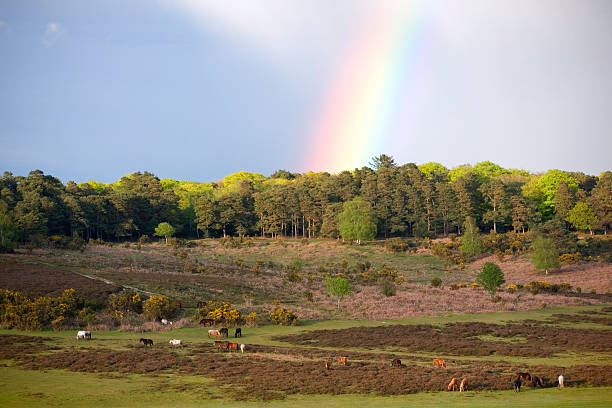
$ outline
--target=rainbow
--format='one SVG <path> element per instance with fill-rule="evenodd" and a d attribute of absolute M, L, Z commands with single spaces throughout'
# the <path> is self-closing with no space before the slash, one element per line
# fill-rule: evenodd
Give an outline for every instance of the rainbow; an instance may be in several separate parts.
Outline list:
<path fill-rule="evenodd" d="M 323 102 L 310 134 L 306 138 L 309 145 L 303 169 L 314 171 L 326 171 L 334 173 L 367 165 L 371 158 L 382 154 L 387 146 L 387 141 L 394 132 L 400 137 L 409 137 L 409 124 L 404 123 L 410 115 L 405 103 L 415 100 L 404 95 L 412 91 L 411 86 L 419 86 L 409 72 L 417 65 L 419 53 L 424 49 L 421 39 L 423 30 L 424 10 L 420 1 L 410 2 L 398 2 L 393 9 L 381 9 L 377 16 L 369 18 L 363 30 L 359 30 L 353 45 L 335 71 L 334 80 Z"/>

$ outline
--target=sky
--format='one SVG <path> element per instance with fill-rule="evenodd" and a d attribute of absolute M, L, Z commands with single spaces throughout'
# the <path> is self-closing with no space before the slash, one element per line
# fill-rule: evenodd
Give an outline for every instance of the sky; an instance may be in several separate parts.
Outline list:
<path fill-rule="evenodd" d="M 489 160 L 505 167 L 540 172 L 555 168 L 597 175 L 612 168 L 612 2 L 605 0 L 466 0 L 460 1 L 374 0 L 103 0 L 0 0 L 0 170 L 23 176 L 36 168 L 63 180 L 112 182 L 129 173 L 147 170 L 162 178 L 208 182 L 242 170 L 268 175 L 281 168 L 292 172 L 327 171 L 334 173 L 367 165 L 372 157 L 387 153 L 399 164 L 437 162 L 449 167 Z"/>

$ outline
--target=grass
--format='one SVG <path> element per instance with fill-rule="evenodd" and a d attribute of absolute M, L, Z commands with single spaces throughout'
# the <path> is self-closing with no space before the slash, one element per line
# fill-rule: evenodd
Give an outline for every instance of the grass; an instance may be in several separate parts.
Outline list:
<path fill-rule="evenodd" d="M 115 378 L 93 374 L 68 372 L 63 370 L 27 371 L 11 367 L 1 367 L 0 372 L 0 406 L 17 408 L 26 407 L 53 407 L 62 406 L 95 408 L 118 407 L 147 408 L 173 406 L 178 408 L 215 406 L 249 408 L 263 407 L 276 408 L 318 408 L 322 406 L 333 408 L 350 407 L 405 407 L 409 406 L 428 407 L 448 406 L 477 408 L 482 407 L 527 407 L 531 408 L 564 407 L 608 407 L 612 401 L 612 387 L 523 390 L 520 394 L 511 391 L 495 392 L 439 392 L 390 397 L 383 397 L 367 395 L 302 395 L 290 396 L 284 400 L 262 401 L 236 401 L 223 399 L 223 390 L 209 385 L 208 380 L 198 377 L 181 377 L 180 381 L 170 376 L 147 377 L 143 376 L 131 376 Z"/>

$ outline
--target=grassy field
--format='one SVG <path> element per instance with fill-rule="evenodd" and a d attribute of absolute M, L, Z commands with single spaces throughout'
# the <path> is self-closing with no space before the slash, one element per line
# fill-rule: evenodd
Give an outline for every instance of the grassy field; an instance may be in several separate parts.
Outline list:
<path fill-rule="evenodd" d="M 402 407 L 409 406 L 430 407 L 447 405 L 461 407 L 509 406 L 516 407 L 608 407 L 612 401 L 612 387 L 571 386 L 561 390 L 556 388 L 534 389 L 525 386 L 520 394 L 509 391 L 469 391 L 465 393 L 435 392 L 387 396 L 359 393 L 335 395 L 299 394 L 290 393 L 283 397 L 262 400 L 235 392 L 241 378 L 226 384 L 205 375 L 196 375 L 174 369 L 137 374 L 104 370 L 100 372 L 75 372 L 70 370 L 53 368 L 25 369 L 20 363 L 9 358 L 0 361 L 0 406 L 21 407 L 39 406 L 44 407 L 64 406 L 92 408 L 106 406 L 139 407 L 193 407 L 197 406 L 254 407 L 309 407 L 322 405 L 332 407 Z M 262 349 L 256 352 L 259 360 L 278 360 L 296 364 L 292 369 L 310 361 L 318 361 L 316 356 L 283 354 L 285 350 L 291 352 L 293 345 L 272 339 L 277 336 L 308 333 L 313 331 L 376 327 L 395 327 L 399 325 L 442 325 L 477 321 L 495 324 L 510 324 L 519 320 L 537 321 L 548 327 L 563 327 L 558 323 L 550 323 L 551 319 L 560 314 L 582 316 L 586 313 L 602 313 L 602 306 L 584 306 L 580 307 L 560 307 L 534 311 L 461 315 L 448 314 L 444 316 L 403 319 L 310 321 L 298 326 L 268 326 L 246 329 L 241 341 L 252 347 L 280 347 L 280 349 Z M 49 355 L 59 351 L 87 353 L 96 350 L 139 350 L 138 340 L 144 334 L 116 331 L 96 332 L 90 342 L 76 341 L 74 331 L 50 331 L 24 332 L 12 330 L 0 330 L 0 336 L 13 335 L 42 336 L 50 339 L 56 350 L 47 350 L 40 353 Z M 480 357 L 443 354 L 457 366 L 480 364 L 519 364 L 536 370 L 548 365 L 567 368 L 570 374 L 573 367 L 589 360 L 590 364 L 612 367 L 612 353 L 568 352 L 548 358 L 511 357 L 498 355 Z M 172 353 L 185 358 L 194 357 L 189 353 L 210 342 L 204 329 L 186 328 L 165 332 L 145 333 L 146 337 L 153 338 L 157 346 L 148 353 Z M 367 353 L 365 359 L 386 359 L 390 351 L 407 363 L 414 361 L 413 367 L 424 366 L 429 370 L 431 353 L 391 351 L 382 346 L 378 349 L 321 347 L 312 347 L 313 352 L 334 354 L 356 352 Z M 222 358 L 231 364 L 242 364 L 241 356 L 206 351 L 197 358 Z M 187 345 L 182 349 L 174 350 L 167 344 L 168 338 L 180 338 Z M 610 331 L 610 325 L 591 323 L 582 323 L 585 329 Z M 411 375 L 410 370 L 401 375 Z"/>
<path fill-rule="evenodd" d="M 0 371 L 0 406 L 17 408 L 26 407 L 86 407 L 90 408 L 107 407 L 128 407 L 132 408 L 173 407 L 181 408 L 218 406 L 248 408 L 263 407 L 278 408 L 361 407 L 436 407 L 445 406 L 477 408 L 482 407 L 527 407 L 531 408 L 582 407 L 609 407 L 612 402 L 612 387 L 549 389 L 536 390 L 526 389 L 519 393 L 511 391 L 491 392 L 473 392 L 457 393 L 443 392 L 387 397 L 360 395 L 303 395 L 291 396 L 283 400 L 263 401 L 237 401 L 224 398 L 222 389 L 211 387 L 207 380 L 193 377 L 182 377 L 178 380 L 172 377 L 154 377 L 134 376 L 119 379 L 105 378 L 94 374 L 69 372 L 61 370 L 52 370 L 45 372 L 37 372 L 22 370 L 11 367 L 3 367 Z"/>

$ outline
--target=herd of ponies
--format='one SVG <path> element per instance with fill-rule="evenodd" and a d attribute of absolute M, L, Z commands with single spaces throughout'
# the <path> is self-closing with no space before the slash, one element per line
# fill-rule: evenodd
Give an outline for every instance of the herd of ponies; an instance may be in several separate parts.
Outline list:
<path fill-rule="evenodd" d="M 208 330 L 208 338 L 214 337 L 218 338 L 213 342 L 219 351 L 228 351 L 240 349 L 241 353 L 244 353 L 247 345 L 219 340 L 223 337 L 229 338 L 229 329 L 225 328 Z M 512 383 L 513 388 L 516 392 L 520 392 L 521 385 L 528 383 L 535 387 L 539 386 L 543 389 L 544 385 L 541 378 L 526 372 L 520 372 Z M 460 379 L 452 377 L 447 387 L 448 391 L 456 391 L 457 389 L 461 392 L 468 390 L 468 379 L 464 377 Z M 77 331 L 76 340 L 82 339 L 91 340 L 92 336 L 91 331 Z M 446 368 L 446 360 L 435 358 L 433 361 L 433 365 L 438 368 Z M 143 343 L 143 347 L 151 347 L 155 344 L 152 339 L 140 338 L 138 343 Z M 168 341 L 170 345 L 182 347 L 184 343 L 179 339 L 172 339 Z M 393 359 L 391 363 L 391 367 L 407 367 L 398 359 Z M 347 366 L 347 357 L 341 356 L 338 359 L 338 366 Z M 242 328 L 235 328 L 234 338 L 242 337 Z M 559 375 L 558 380 L 558 387 L 564 388 L 564 379 L 563 375 Z M 326 370 L 332 369 L 332 364 L 327 358 L 324 362 L 324 366 Z"/>

